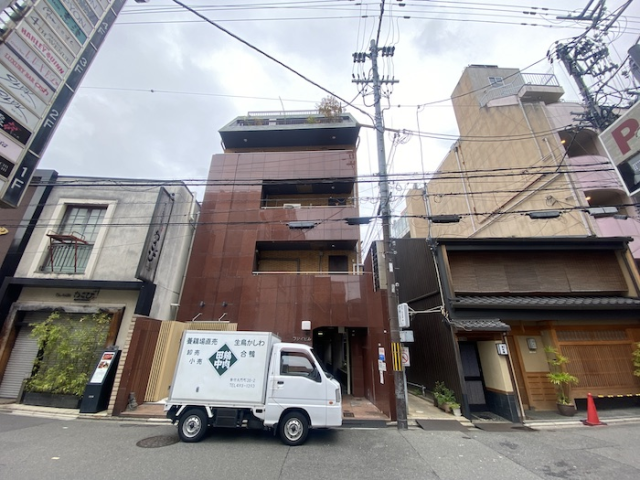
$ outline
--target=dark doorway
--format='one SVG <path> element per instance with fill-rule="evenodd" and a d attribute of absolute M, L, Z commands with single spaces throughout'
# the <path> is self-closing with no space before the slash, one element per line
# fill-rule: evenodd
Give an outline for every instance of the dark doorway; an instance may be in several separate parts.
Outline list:
<path fill-rule="evenodd" d="M 476 342 L 459 342 L 459 349 L 467 395 L 470 410 L 478 412 L 487 410 L 482 374 Z"/>
<path fill-rule="evenodd" d="M 329 267 L 329 273 L 348 273 L 348 256 L 344 255 L 331 255 L 328 257 Z"/>

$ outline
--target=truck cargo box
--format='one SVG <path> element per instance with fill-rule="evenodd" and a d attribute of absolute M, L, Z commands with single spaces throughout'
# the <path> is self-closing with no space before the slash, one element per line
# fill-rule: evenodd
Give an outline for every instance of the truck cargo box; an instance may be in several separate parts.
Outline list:
<path fill-rule="evenodd" d="M 248 406 L 264 404 L 269 362 L 273 344 L 281 342 L 275 334 L 265 332 L 205 331 L 188 331 L 184 332 L 178 357 L 173 382 L 170 389 L 168 403 L 178 403 L 191 404 L 196 401 L 205 404 L 237 406 Z"/>

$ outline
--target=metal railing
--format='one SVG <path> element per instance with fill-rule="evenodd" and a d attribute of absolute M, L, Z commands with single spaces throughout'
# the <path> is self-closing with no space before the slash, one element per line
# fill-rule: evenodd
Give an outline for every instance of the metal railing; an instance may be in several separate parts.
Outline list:
<path fill-rule="evenodd" d="M 554 74 L 545 74 L 527 73 L 523 73 L 522 76 L 525 85 L 550 86 L 560 86 L 559 82 Z"/>
<path fill-rule="evenodd" d="M 546 74 L 524 73 L 514 77 L 514 81 L 511 83 L 488 89 L 480 100 L 480 105 L 484 107 L 492 100 L 517 94 L 525 85 L 538 86 L 544 86 L 559 87 L 560 85 L 555 75 L 551 74 Z"/>
<path fill-rule="evenodd" d="M 353 268 L 352 271 L 290 271 L 292 270 L 284 271 L 253 271 L 252 274 L 257 276 L 258 275 L 312 275 L 319 276 L 335 275 L 346 276 L 344 275 L 353 276 L 359 276 L 364 274 L 363 270 L 359 267 L 357 268 Z"/>
<path fill-rule="evenodd" d="M 53 232 L 46 233 L 50 242 L 47 256 L 41 267 L 41 272 L 49 271 L 53 273 L 84 273 L 87 264 L 94 245 L 88 243 L 80 234 L 60 234 Z"/>

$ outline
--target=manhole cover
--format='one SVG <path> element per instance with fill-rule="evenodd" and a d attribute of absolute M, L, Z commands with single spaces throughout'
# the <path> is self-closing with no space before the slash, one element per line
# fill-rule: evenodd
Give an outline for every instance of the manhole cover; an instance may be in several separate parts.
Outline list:
<path fill-rule="evenodd" d="M 180 440 L 177 435 L 161 435 L 157 436 L 151 437 L 138 441 L 136 445 L 143 448 L 154 448 L 166 446 L 176 443 Z"/>

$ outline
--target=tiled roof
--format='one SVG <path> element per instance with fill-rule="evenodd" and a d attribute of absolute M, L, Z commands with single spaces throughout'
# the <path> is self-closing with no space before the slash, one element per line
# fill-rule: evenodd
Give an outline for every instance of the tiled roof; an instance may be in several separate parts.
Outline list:
<path fill-rule="evenodd" d="M 574 297 L 562 296 L 556 297 L 544 296 L 459 296 L 451 299 L 452 306 L 461 307 L 482 307 L 505 308 L 537 308 L 541 309 L 545 308 L 568 309 L 578 308 L 603 309 L 617 309 L 640 308 L 640 299 L 634 298 L 611 296 L 604 297 L 598 296 L 578 296 Z"/>
<path fill-rule="evenodd" d="M 510 331 L 510 326 L 497 319 L 452 319 L 448 321 L 454 326 L 460 330 L 471 331 Z"/>

